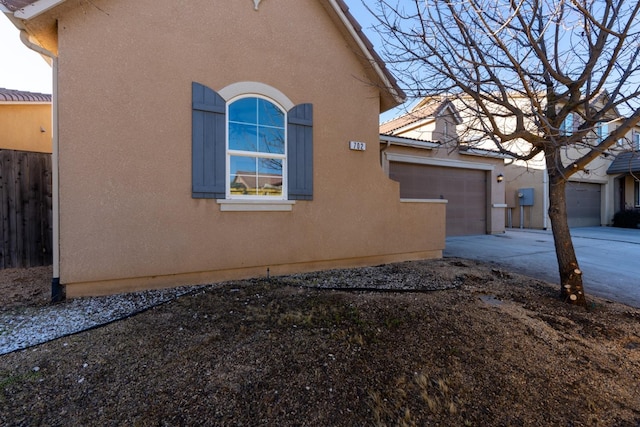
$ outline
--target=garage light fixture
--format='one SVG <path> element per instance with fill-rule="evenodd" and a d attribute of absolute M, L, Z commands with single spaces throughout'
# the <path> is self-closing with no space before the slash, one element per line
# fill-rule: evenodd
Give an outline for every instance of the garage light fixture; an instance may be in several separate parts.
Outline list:
<path fill-rule="evenodd" d="M 504 179 L 504 175 L 503 174 L 499 174 L 497 177 L 497 182 L 499 183 L 503 182 Z"/>

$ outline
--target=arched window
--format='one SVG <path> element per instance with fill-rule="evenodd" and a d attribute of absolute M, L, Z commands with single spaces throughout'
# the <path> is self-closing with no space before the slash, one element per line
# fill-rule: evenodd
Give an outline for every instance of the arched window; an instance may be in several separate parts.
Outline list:
<path fill-rule="evenodd" d="M 313 108 L 311 104 L 294 105 L 275 89 L 265 85 L 254 83 L 248 84 L 240 83 L 229 86 L 236 92 L 231 96 L 228 91 L 223 92 L 229 97 L 229 103 L 216 91 L 193 81 L 192 88 L 192 198 L 286 200 L 313 200 Z M 237 90 L 248 86 L 263 90 L 258 94 L 248 94 Z"/>
<path fill-rule="evenodd" d="M 276 104 L 265 98 L 254 96 L 246 96 L 228 103 L 227 122 L 227 142 L 228 198 L 254 197 L 283 198 L 286 193 L 286 173 L 287 169 L 286 146 L 286 112 Z"/>

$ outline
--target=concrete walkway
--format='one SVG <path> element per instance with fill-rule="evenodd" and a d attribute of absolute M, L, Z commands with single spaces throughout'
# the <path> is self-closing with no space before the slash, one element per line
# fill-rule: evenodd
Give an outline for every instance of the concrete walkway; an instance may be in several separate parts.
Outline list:
<path fill-rule="evenodd" d="M 640 230 L 608 227 L 585 227 L 571 229 L 572 238 L 580 267 L 584 274 L 584 284 L 587 295 L 595 295 L 640 308 Z M 504 234 L 455 237 L 447 238 L 444 256 L 466 258 L 492 263 L 507 269 L 546 281 L 559 284 L 558 266 L 551 231 L 512 229 L 508 229 Z"/>

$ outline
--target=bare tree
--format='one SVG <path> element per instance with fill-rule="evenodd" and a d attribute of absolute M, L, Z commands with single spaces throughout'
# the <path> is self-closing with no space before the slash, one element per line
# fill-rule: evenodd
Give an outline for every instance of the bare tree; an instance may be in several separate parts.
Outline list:
<path fill-rule="evenodd" d="M 549 177 L 549 211 L 560 275 L 561 297 L 572 304 L 586 305 L 582 277 L 571 238 L 567 218 L 565 188 L 569 178 L 603 153 L 640 121 L 640 35 L 639 2 L 634 0 L 376 0 L 365 5 L 377 19 L 376 28 L 383 41 L 382 54 L 410 98 L 417 99 L 432 96 L 454 96 L 475 120 L 467 120 L 467 138 L 461 138 L 462 143 L 491 142 L 497 150 L 522 161 L 543 157 Z M 621 117 L 614 131 L 595 137 L 601 124 L 613 116 Z M 567 130 L 567 121 L 575 116 L 577 120 Z M 577 154 L 566 156 L 567 149 L 573 149 Z"/>

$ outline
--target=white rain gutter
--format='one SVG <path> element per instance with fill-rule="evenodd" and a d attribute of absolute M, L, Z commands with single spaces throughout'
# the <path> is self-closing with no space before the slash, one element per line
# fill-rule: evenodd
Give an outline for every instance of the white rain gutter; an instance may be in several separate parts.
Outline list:
<path fill-rule="evenodd" d="M 58 59 L 56 55 L 40 46 L 35 44 L 29 40 L 29 36 L 23 28 L 20 32 L 20 39 L 28 48 L 47 57 L 51 58 L 52 72 L 52 180 L 52 216 L 53 221 L 52 238 L 53 262 L 52 293 L 51 299 L 55 302 L 63 299 L 62 289 L 60 285 L 60 271 L 59 230 L 59 142 L 58 119 Z"/>
<path fill-rule="evenodd" d="M 29 20 L 38 16 L 66 1 L 67 0 L 39 0 L 23 8 L 15 11 L 14 14 L 15 17 L 24 20 Z"/>
<path fill-rule="evenodd" d="M 392 144 L 417 148 L 430 149 L 437 148 L 441 146 L 441 144 L 429 141 L 425 141 L 395 136 L 390 135 L 380 134 L 379 138 L 381 143 L 386 143 L 387 147 Z"/>

